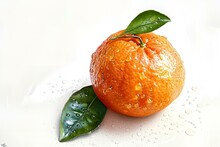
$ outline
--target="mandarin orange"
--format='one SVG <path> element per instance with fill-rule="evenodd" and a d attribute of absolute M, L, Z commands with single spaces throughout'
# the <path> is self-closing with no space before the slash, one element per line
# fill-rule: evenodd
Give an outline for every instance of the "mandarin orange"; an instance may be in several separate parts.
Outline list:
<path fill-rule="evenodd" d="M 181 60 L 180 56 L 174 48 L 165 37 L 152 33 L 145 33 L 137 35 L 141 38 L 146 45 L 141 47 L 139 39 L 131 37 L 111 39 L 119 35 L 124 31 L 122 30 L 108 37 L 98 48 L 93 54 L 90 66 L 90 76 L 94 91 L 98 97 L 108 108 L 112 110 L 128 116 L 141 117 L 153 114 L 165 108 L 178 97 L 182 90 L 185 78 L 185 72 L 182 60 Z"/>

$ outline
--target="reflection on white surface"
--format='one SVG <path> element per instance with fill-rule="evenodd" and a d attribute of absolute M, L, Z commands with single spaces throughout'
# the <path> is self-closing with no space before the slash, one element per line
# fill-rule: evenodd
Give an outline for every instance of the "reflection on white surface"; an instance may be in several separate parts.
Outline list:
<path fill-rule="evenodd" d="M 172 142 L 181 138 L 188 139 L 188 135 L 195 138 L 202 132 L 204 118 L 202 114 L 206 106 L 201 100 L 198 94 L 198 88 L 194 86 L 190 87 L 186 86 L 179 98 L 177 100 L 164 110 L 154 115 L 144 118 L 135 118 L 123 116 L 110 111 L 109 110 L 103 122 L 98 130 L 88 136 L 82 137 L 71 142 L 68 143 L 71 145 L 101 146 L 104 142 L 111 146 L 125 146 L 129 145 L 136 146 L 134 145 L 142 146 L 146 144 L 154 146 L 162 145 L 168 142 Z M 22 137 L 34 132 L 34 138 L 30 138 L 28 142 L 30 145 L 37 138 L 42 138 L 44 135 L 46 144 L 57 145 L 57 135 L 59 118 L 62 108 L 66 101 L 73 92 L 90 83 L 88 78 L 80 79 L 72 79 L 64 72 L 62 73 L 58 73 L 50 78 L 50 79 L 43 82 L 39 85 L 34 86 L 24 98 L 23 105 L 23 109 L 19 110 L 19 112 L 11 111 L 7 114 L 15 117 L 6 117 L 7 122 L 3 122 L 3 126 L 11 126 L 18 131 L 15 135 L 19 133 Z M 3 127 L 2 130 L 6 136 L 8 128 Z M 27 127 L 24 120 L 33 125 Z M 16 137 L 18 142 L 22 145 L 25 142 L 20 142 L 18 137 Z M 12 126 L 14 121 L 16 121 L 16 126 Z M 103 140 L 99 142 L 95 141 L 99 139 Z M 47 135 L 52 137 L 48 138 L 47 139 Z M 22 130 L 25 128 L 27 131 Z"/>
<path fill-rule="evenodd" d="M 0 144 L 7 144 L 7 146 L 71 146 L 75 145 L 82 146 L 100 146 L 104 142 L 108 142 L 113 146 L 122 146 L 128 143 L 138 146 L 145 144 L 153 146 L 219 146 L 220 119 L 218 117 L 220 100 L 219 89 L 220 80 L 219 76 L 220 50 L 219 42 L 220 38 L 220 13 L 219 9 L 220 1 L 216 0 L 206 0 L 202 1 L 196 0 L 175 1 L 171 0 L 164 1 L 126 0 L 113 0 L 109 1 L 95 0 L 91 1 L 87 0 L 77 1 L 41 0 L 37 1 L 29 0 L 9 0 L 0 2 L 0 125 Z M 58 131 L 58 120 L 64 103 L 79 84 L 89 84 L 89 80 L 84 82 L 77 79 L 88 79 L 91 55 L 106 37 L 113 33 L 126 27 L 129 22 L 140 12 L 149 9 L 154 9 L 163 12 L 173 21 L 155 32 L 167 37 L 180 54 L 186 67 L 186 83 L 185 90 L 177 101 L 163 111 L 147 118 L 139 119 L 127 118 L 109 111 L 101 127 L 92 134 L 73 141 L 61 144 L 57 141 Z M 104 140 L 97 142 L 93 140 Z"/>

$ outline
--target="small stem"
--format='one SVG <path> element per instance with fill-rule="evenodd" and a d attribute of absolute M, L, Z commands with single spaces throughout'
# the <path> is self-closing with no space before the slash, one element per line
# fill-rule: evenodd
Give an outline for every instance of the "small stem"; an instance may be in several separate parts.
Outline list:
<path fill-rule="evenodd" d="M 132 35 L 133 37 L 139 39 L 140 43 L 141 48 L 142 47 L 146 47 L 146 45 L 143 41 L 140 36 Z"/>
<path fill-rule="evenodd" d="M 114 40 L 118 38 L 135 38 L 139 40 L 140 42 L 140 46 L 142 47 L 146 47 L 146 45 L 143 41 L 140 36 L 134 35 L 120 35 L 118 36 L 112 37 L 111 40 Z"/>

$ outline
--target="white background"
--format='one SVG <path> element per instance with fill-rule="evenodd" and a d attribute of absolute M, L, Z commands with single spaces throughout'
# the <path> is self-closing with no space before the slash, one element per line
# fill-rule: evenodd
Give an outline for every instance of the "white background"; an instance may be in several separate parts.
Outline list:
<path fill-rule="evenodd" d="M 220 146 L 219 140 L 220 124 L 219 114 L 220 108 L 220 96 L 219 92 L 220 74 L 219 66 L 220 60 L 220 1 L 216 0 L 168 0 L 164 1 L 146 0 L 80 0 L 82 1 L 67 0 L 0 0 L 0 144 L 7 144 L 8 147 L 49 146 L 69 146 L 75 143 L 79 146 L 87 146 L 90 138 L 82 138 L 86 144 L 72 141 L 65 144 L 61 144 L 56 140 L 58 129 L 55 124 L 50 131 L 47 130 L 51 124 L 51 119 L 59 118 L 59 113 L 68 96 L 57 96 L 50 101 L 51 96 L 46 99 L 35 96 L 29 97 L 37 87 L 41 86 L 48 81 L 56 81 L 56 75 L 64 75 L 64 78 L 67 82 L 78 77 L 89 78 L 89 67 L 91 55 L 101 43 L 105 39 L 111 34 L 127 27 L 129 23 L 136 15 L 145 10 L 152 9 L 159 11 L 170 17 L 172 21 L 155 32 L 167 37 L 180 54 L 184 62 L 186 69 L 186 92 L 188 87 L 195 86 L 199 89 L 199 94 L 205 106 L 203 113 L 204 123 L 202 127 L 203 133 L 194 135 L 194 138 L 182 135 L 182 136 L 157 143 L 158 146 L 194 146 L 215 147 Z M 103 140 L 103 137 L 96 134 L 90 139 Z M 143 140 L 137 140 L 137 146 L 140 145 Z M 106 130 L 103 134 L 109 134 Z M 114 141 L 114 135 L 110 136 Z M 119 141 L 116 145 L 121 146 Z M 92 146 L 97 146 L 93 142 Z M 151 144 L 153 147 L 157 144 Z M 108 116 L 113 117 L 110 113 Z"/>

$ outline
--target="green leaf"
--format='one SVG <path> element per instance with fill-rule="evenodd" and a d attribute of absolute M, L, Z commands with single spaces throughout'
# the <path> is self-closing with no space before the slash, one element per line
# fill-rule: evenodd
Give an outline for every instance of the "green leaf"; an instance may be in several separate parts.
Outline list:
<path fill-rule="evenodd" d="M 159 28 L 168 22 L 172 21 L 170 19 L 170 18 L 163 14 L 159 12 L 153 10 L 149 10 L 141 13 L 131 21 L 131 22 L 126 29 L 124 33 L 125 34 L 138 34 L 151 32 Z"/>
<path fill-rule="evenodd" d="M 70 140 L 78 136 L 89 133 L 100 125 L 106 113 L 107 109 L 103 104 L 97 97 L 94 92 L 92 86 L 87 86 L 76 92 L 71 96 L 65 105 L 62 112 L 60 123 L 60 130 L 59 141 L 62 142 Z"/>

